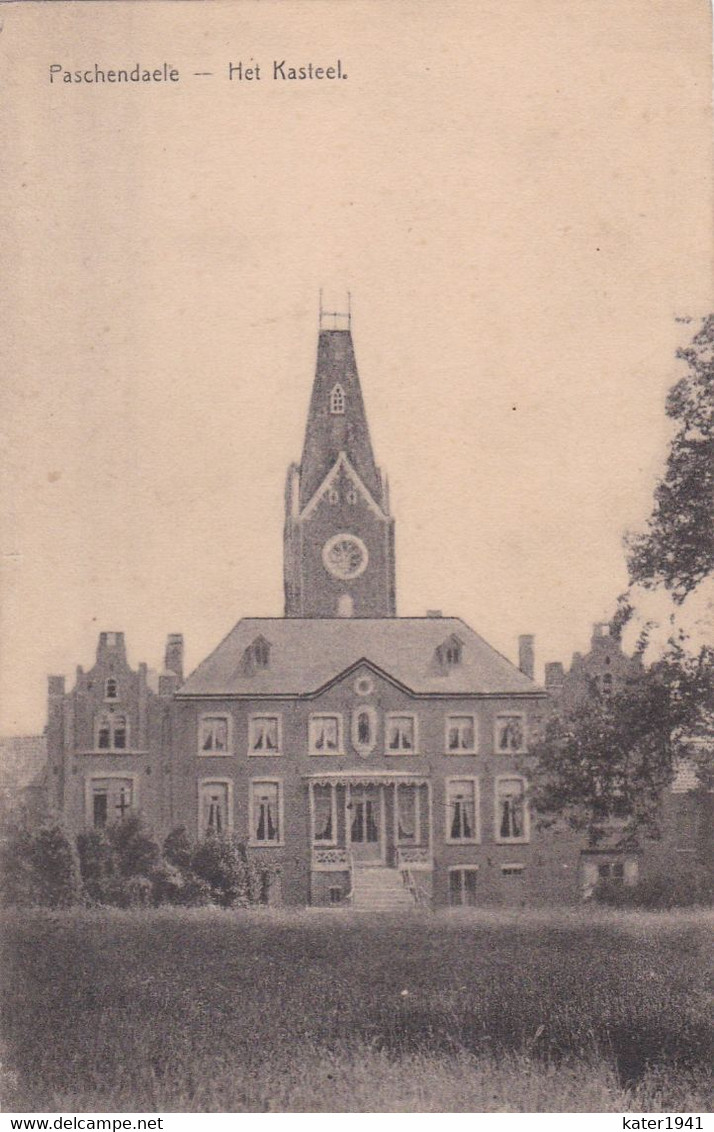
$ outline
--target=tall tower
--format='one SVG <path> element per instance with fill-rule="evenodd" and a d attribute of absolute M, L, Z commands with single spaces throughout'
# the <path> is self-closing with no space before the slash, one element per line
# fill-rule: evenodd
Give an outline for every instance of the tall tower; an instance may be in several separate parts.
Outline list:
<path fill-rule="evenodd" d="M 389 512 L 387 485 L 375 463 L 354 353 L 350 315 L 321 313 L 316 369 L 301 464 L 290 466 L 287 477 L 284 546 L 285 616 L 289 617 L 320 618 L 341 617 L 395 617 L 394 521 Z M 330 329 L 323 328 L 326 320 L 334 322 Z"/>

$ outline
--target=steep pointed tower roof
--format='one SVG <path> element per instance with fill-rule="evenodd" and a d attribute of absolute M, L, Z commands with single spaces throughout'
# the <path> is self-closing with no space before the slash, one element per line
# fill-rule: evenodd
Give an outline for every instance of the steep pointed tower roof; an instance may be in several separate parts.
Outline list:
<path fill-rule="evenodd" d="M 341 452 L 346 452 L 353 466 L 376 502 L 382 503 L 382 487 L 372 449 L 350 329 L 320 330 L 319 336 L 316 371 L 308 417 L 301 467 L 300 506 L 304 507 L 321 485 Z"/>

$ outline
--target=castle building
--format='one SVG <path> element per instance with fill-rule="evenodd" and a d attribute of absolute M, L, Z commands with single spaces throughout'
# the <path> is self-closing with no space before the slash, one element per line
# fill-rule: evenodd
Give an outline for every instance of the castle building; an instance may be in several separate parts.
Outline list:
<path fill-rule="evenodd" d="M 375 463 L 349 324 L 321 330 L 301 464 L 289 467 L 285 498 L 284 559 L 285 608 L 283 618 L 243 618 L 186 680 L 182 673 L 182 638 L 170 636 L 161 675 L 128 667 L 122 633 L 101 633 L 95 665 L 66 692 L 63 677 L 49 677 L 49 775 L 56 805 L 73 829 L 102 826 L 138 810 L 158 837 L 181 824 L 194 836 L 235 833 L 270 876 L 270 900 L 301 905 L 407 906 L 416 900 L 441 905 L 576 900 L 579 890 L 577 850 L 568 835 L 537 830 L 526 800 L 531 747 L 546 709 L 546 693 L 533 680 L 533 637 L 522 636 L 517 668 L 461 620 L 432 611 L 422 618 L 396 616 L 394 525 L 386 479 Z"/>
<path fill-rule="evenodd" d="M 696 865 L 714 866 L 714 795 L 698 782 L 692 759 L 683 758 L 678 765 L 674 779 L 662 796 L 659 816 L 660 836 L 656 838 L 642 836 L 637 845 L 621 845 L 624 821 L 615 812 L 604 816 L 596 838 L 580 849 L 580 876 L 582 896 L 589 896 L 599 881 L 628 885 L 651 876 L 670 876 L 688 872 Z M 559 661 L 545 664 L 545 685 L 548 696 L 548 711 L 567 715 L 588 700 L 597 699 L 604 701 L 631 688 L 643 675 L 642 655 L 637 651 L 631 658 L 624 652 L 620 637 L 612 631 L 609 623 L 594 623 L 589 652 L 574 654 L 568 670 Z M 704 739 L 692 739 L 690 746 L 705 743 Z"/>

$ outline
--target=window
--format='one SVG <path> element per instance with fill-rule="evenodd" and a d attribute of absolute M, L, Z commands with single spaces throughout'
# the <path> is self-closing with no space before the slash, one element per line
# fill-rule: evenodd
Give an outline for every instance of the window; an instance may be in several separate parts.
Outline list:
<path fill-rule="evenodd" d="M 242 665 L 245 672 L 251 676 L 256 670 L 269 668 L 271 643 L 263 637 L 259 636 L 246 648 L 243 657 Z"/>
<path fill-rule="evenodd" d="M 96 723 L 96 749 L 101 750 L 126 750 L 128 746 L 128 725 L 126 716 L 122 714 L 104 713 L 98 719 Z"/>
<path fill-rule="evenodd" d="M 391 753 L 413 753 L 416 748 L 416 721 L 414 715 L 400 715 L 395 714 L 387 716 L 386 726 L 387 742 L 387 750 Z"/>
<path fill-rule="evenodd" d="M 499 714 L 496 718 L 496 751 L 506 753 L 521 753 L 526 751 L 525 732 L 525 722 L 522 714 Z"/>
<path fill-rule="evenodd" d="M 525 868 L 524 864 L 518 863 L 505 863 L 501 865 L 501 873 L 503 876 L 514 877 L 523 877 Z"/>
<path fill-rule="evenodd" d="M 131 778 L 108 776 L 89 780 L 87 791 L 87 816 L 94 828 L 102 828 L 115 822 L 123 820 L 132 810 L 134 801 L 134 784 Z"/>
<path fill-rule="evenodd" d="M 446 721 L 446 748 L 449 753 L 474 753 L 476 749 L 476 724 L 474 715 L 448 715 Z"/>
<path fill-rule="evenodd" d="M 311 716 L 309 722 L 309 747 L 310 753 L 319 755 L 341 753 L 342 748 L 341 733 L 341 716 L 321 714 Z"/>
<path fill-rule="evenodd" d="M 339 491 L 335 488 L 331 488 L 328 492 L 328 499 L 330 504 L 334 505 L 338 504 L 340 500 Z"/>
<path fill-rule="evenodd" d="M 609 881 L 619 884 L 624 884 L 624 861 L 620 860 L 614 860 L 610 861 L 605 861 L 598 864 L 598 880 Z"/>
<path fill-rule="evenodd" d="M 426 800 L 424 792 L 420 786 L 407 783 L 397 784 L 396 793 L 396 843 L 401 846 L 422 845 L 422 828 L 424 832 L 424 841 L 428 840 L 428 819 L 426 811 Z"/>
<path fill-rule="evenodd" d="M 199 728 L 199 753 L 203 755 L 224 755 L 229 754 L 229 717 L 225 715 L 207 715 L 201 717 Z"/>
<path fill-rule="evenodd" d="M 252 843 L 260 845 L 282 844 L 281 789 L 278 780 L 253 780 L 251 784 L 250 799 L 250 827 Z"/>
<path fill-rule="evenodd" d="M 105 687 L 105 698 L 109 700 L 114 700 L 118 698 L 118 685 L 117 680 L 113 677 L 111 677 L 106 680 Z"/>
<path fill-rule="evenodd" d="M 451 636 L 436 649 L 436 656 L 438 664 L 443 667 L 448 668 L 460 665 L 462 657 L 462 642 L 457 636 Z M 436 616 L 441 616 L 441 613 L 435 613 Z"/>
<path fill-rule="evenodd" d="M 611 673 L 608 672 L 603 675 L 602 682 L 602 694 L 605 696 L 611 696 L 613 688 L 613 678 Z"/>
<path fill-rule="evenodd" d="M 362 697 L 369 695 L 374 691 L 374 682 L 370 676 L 359 676 L 355 682 L 354 687 L 356 694 Z"/>
<path fill-rule="evenodd" d="M 478 866 L 466 868 L 450 868 L 449 873 L 449 902 L 451 906 L 475 906 L 477 902 L 477 888 Z"/>
<path fill-rule="evenodd" d="M 346 402 L 344 390 L 340 384 L 336 384 L 333 388 L 330 394 L 330 413 L 333 415 L 343 415 L 345 411 L 345 404 Z"/>
<path fill-rule="evenodd" d="M 473 843 L 478 840 L 477 815 L 477 783 L 475 779 L 446 779 L 446 802 L 447 816 L 446 841 L 452 843 L 457 842 L 462 843 L 466 842 Z"/>
<path fill-rule="evenodd" d="M 377 722 L 377 715 L 375 709 L 371 707 L 365 706 L 357 709 L 352 715 L 352 743 L 360 754 L 367 755 L 374 747 L 376 742 Z"/>
<path fill-rule="evenodd" d="M 126 749 L 127 743 L 127 730 L 126 717 L 122 715 L 114 716 L 114 740 L 113 745 L 115 749 Z"/>
<path fill-rule="evenodd" d="M 97 747 L 102 750 L 111 748 L 111 726 L 109 717 L 102 717 L 99 722 L 97 730 Z"/>
<path fill-rule="evenodd" d="M 357 493 L 354 487 L 352 487 L 347 490 L 346 497 L 347 503 L 350 505 L 355 505 L 357 502 Z"/>
<path fill-rule="evenodd" d="M 335 788 L 331 783 L 322 785 L 315 785 L 313 789 L 313 815 L 314 843 L 321 846 L 335 845 L 337 841 L 337 820 Z"/>
<path fill-rule="evenodd" d="M 221 836 L 227 834 L 232 829 L 232 789 L 230 781 L 224 780 L 205 780 L 200 783 L 199 790 L 199 835 L 203 837 L 210 835 Z"/>
<path fill-rule="evenodd" d="M 523 842 L 528 840 L 528 819 L 525 797 L 525 784 L 524 779 L 517 777 L 501 777 L 496 779 L 496 841 L 519 841 Z"/>
<path fill-rule="evenodd" d="M 253 755 L 276 755 L 281 753 L 280 717 L 276 715 L 251 716 L 249 723 L 249 753 Z"/>

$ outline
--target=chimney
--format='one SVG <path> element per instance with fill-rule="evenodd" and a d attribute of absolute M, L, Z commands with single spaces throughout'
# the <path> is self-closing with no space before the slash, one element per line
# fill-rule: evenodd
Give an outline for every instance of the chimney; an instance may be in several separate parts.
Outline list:
<path fill-rule="evenodd" d="M 522 635 L 518 637 L 519 649 L 519 668 L 522 673 L 531 679 L 534 678 L 534 635 Z"/>
<path fill-rule="evenodd" d="M 182 634 L 174 633 L 168 635 L 165 654 L 164 668 L 168 671 L 173 673 L 183 681 L 183 662 L 184 640 Z"/>
<path fill-rule="evenodd" d="M 545 685 L 547 690 L 553 692 L 558 692 L 562 690 L 564 679 L 564 668 L 562 662 L 550 662 L 545 665 Z"/>
<path fill-rule="evenodd" d="M 63 696 L 65 693 L 65 677 L 63 676 L 50 675 L 48 678 L 48 696 Z"/>

